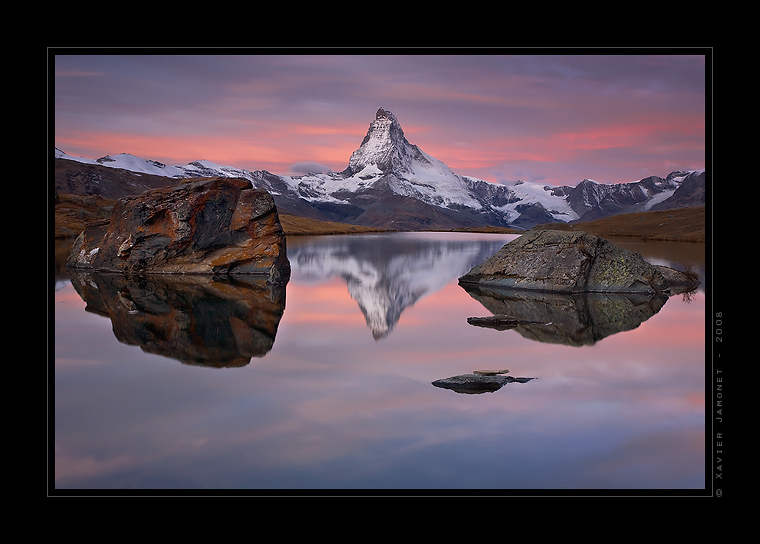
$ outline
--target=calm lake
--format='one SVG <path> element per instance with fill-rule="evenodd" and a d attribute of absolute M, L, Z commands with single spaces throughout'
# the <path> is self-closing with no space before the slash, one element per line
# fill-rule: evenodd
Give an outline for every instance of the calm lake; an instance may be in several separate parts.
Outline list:
<path fill-rule="evenodd" d="M 517 296 L 466 292 L 456 279 L 516 236 L 454 233 L 387 234 L 288 238 L 292 277 L 284 290 L 246 282 L 223 283 L 206 280 L 128 282 L 121 278 L 57 272 L 54 296 L 54 483 L 57 490 L 238 490 L 412 490 L 501 490 L 506 494 L 543 490 L 699 490 L 706 486 L 705 417 L 705 244 L 612 241 L 640 252 L 650 262 L 699 272 L 701 288 L 663 301 Z M 509 369 L 510 376 L 536 379 L 509 383 L 493 393 L 468 394 L 433 386 L 431 382 L 480 369 Z M 510 312 L 549 316 L 547 323 L 503 331 L 470 325 L 466 318 Z"/>

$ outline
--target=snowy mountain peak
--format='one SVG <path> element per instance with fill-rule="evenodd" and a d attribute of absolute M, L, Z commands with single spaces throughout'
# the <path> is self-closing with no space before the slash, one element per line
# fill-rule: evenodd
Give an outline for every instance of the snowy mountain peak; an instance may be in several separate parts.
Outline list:
<path fill-rule="evenodd" d="M 395 117 L 390 111 L 386 110 L 381 106 L 377 111 L 376 114 L 376 119 L 385 118 L 389 118 L 397 121 Z"/>
<path fill-rule="evenodd" d="M 392 112 L 380 106 L 376 113 L 375 119 L 371 122 L 367 133 L 359 148 L 351 155 L 347 169 L 342 173 L 346 176 L 354 175 L 369 166 L 374 166 L 383 172 L 388 173 L 392 172 L 399 173 L 412 171 L 414 162 L 429 163 L 427 157 L 420 151 L 418 147 L 409 143 L 406 139 L 400 124 Z"/>

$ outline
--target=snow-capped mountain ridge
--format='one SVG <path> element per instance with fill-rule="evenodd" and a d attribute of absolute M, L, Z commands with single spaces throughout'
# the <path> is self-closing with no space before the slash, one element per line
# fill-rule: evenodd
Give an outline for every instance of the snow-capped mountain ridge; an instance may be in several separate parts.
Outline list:
<path fill-rule="evenodd" d="M 654 207 L 667 208 L 668 202 L 687 178 L 697 176 L 697 185 L 704 186 L 704 171 L 676 171 L 663 178 L 653 176 L 629 183 L 605 184 L 584 178 L 577 186 L 553 186 L 524 182 L 508 186 L 454 173 L 447 165 L 408 142 L 398 120 L 392 112 L 382 107 L 377 111 L 359 148 L 353 152 L 345 171 L 294 176 L 277 175 L 263 170 L 251 171 L 201 160 L 182 166 L 171 166 L 123 153 L 94 160 L 72 157 L 56 148 L 55 157 L 130 171 L 136 173 L 178 178 L 213 176 L 241 177 L 272 193 L 278 206 L 285 211 L 320 218 L 374 226 L 406 228 L 490 225 L 529 228 L 539 223 L 593 219 L 627 211 L 645 211 Z"/>

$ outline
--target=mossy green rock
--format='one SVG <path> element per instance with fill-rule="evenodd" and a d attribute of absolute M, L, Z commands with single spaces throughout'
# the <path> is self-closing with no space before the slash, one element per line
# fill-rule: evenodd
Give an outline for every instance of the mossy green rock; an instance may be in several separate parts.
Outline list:
<path fill-rule="evenodd" d="M 460 284 L 493 286 L 505 288 L 572 293 L 590 292 L 613 293 L 669 293 L 669 282 L 659 268 L 645 261 L 640 254 L 614 245 L 606 239 L 580 231 L 538 230 L 534 229 L 507 244 L 493 256 L 481 264 L 476 266 L 459 279 Z"/>

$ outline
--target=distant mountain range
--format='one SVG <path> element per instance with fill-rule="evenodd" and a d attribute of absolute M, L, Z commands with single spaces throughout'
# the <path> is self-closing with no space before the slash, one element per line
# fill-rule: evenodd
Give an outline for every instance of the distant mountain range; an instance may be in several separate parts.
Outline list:
<path fill-rule="evenodd" d="M 386 228 L 410 229 L 492 225 L 528 229 L 540 223 L 585 221 L 622 213 L 705 205 L 705 171 L 674 171 L 664 178 L 653 176 L 629 183 L 605 184 L 586 179 L 574 186 L 553 186 L 522 182 L 509 186 L 457 174 L 442 162 L 408 142 L 396 117 L 381 106 L 359 148 L 351 156 L 344 171 L 293 176 L 278 175 L 264 170 L 251 171 L 199 160 L 183 166 L 171 166 L 125 154 L 92 159 L 73 157 L 56 148 L 55 188 L 59 193 L 98 194 L 107 198 L 117 198 L 152 188 L 176 184 L 182 178 L 209 176 L 243 177 L 272 194 L 280 211 L 310 218 Z"/>

